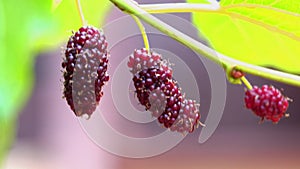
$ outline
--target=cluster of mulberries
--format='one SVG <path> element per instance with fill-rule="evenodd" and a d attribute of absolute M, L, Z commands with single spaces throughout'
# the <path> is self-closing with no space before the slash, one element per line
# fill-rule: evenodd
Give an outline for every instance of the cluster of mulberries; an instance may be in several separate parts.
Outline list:
<path fill-rule="evenodd" d="M 199 104 L 194 100 L 186 99 L 175 79 L 173 77 L 173 71 L 170 65 L 167 61 L 162 59 L 161 55 L 143 48 L 139 50 L 135 50 L 133 54 L 129 56 L 128 67 L 133 75 L 133 79 L 136 95 L 140 104 L 144 106 L 146 110 L 150 111 L 164 127 L 168 128 L 172 131 L 183 133 L 193 132 L 201 124 L 200 119 Z M 104 85 L 109 79 L 107 72 L 109 55 L 107 49 L 108 44 L 103 32 L 91 26 L 82 27 L 70 37 L 66 47 L 65 54 L 62 65 L 64 81 L 64 95 L 69 106 L 76 116 L 81 116 L 85 114 L 89 116 L 94 112 L 103 94 L 102 89 Z M 260 117 L 262 121 L 266 119 L 276 123 L 283 117 L 288 115 L 286 112 L 289 105 L 289 99 L 282 94 L 279 90 L 272 86 L 265 85 L 260 88 L 255 86 L 250 90 L 246 90 L 244 99 L 246 107 L 254 112 L 254 114 Z M 243 77 L 245 73 L 235 70 L 232 73 L 232 77 L 237 78 Z"/>
<path fill-rule="evenodd" d="M 171 68 L 166 61 L 162 59 L 161 55 L 151 51 L 144 49 L 139 50 L 135 50 L 133 54 L 129 56 L 128 66 L 130 70 L 133 75 L 133 80 L 136 91 L 137 97 L 140 104 L 144 106 L 146 110 L 150 111 L 154 117 L 157 117 L 159 123 L 163 124 L 165 128 L 170 128 L 171 131 L 177 131 L 182 133 L 193 132 L 196 127 L 200 124 L 199 120 L 200 120 L 199 104 L 195 101 L 184 98 L 180 88 L 176 82 L 173 77 L 173 72 Z"/>
<path fill-rule="evenodd" d="M 102 89 L 103 85 L 110 79 L 107 73 L 108 61 L 107 41 L 102 31 L 100 31 L 96 28 L 89 26 L 82 27 L 70 37 L 66 47 L 64 60 L 62 64 L 63 69 L 64 85 L 64 95 L 70 107 L 76 116 L 81 116 L 84 114 L 91 115 L 95 110 L 103 94 Z"/>

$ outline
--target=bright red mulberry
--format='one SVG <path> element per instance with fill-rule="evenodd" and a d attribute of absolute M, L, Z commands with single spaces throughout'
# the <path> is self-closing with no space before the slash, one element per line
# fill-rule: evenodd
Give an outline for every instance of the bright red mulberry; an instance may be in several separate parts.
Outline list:
<path fill-rule="evenodd" d="M 109 55 L 107 49 L 108 44 L 105 37 L 103 32 L 91 26 L 82 27 L 70 37 L 66 47 L 65 53 L 65 57 L 62 64 L 64 75 L 63 73 L 64 81 L 64 90 L 63 94 L 66 99 L 68 104 L 76 116 L 81 116 L 86 113 L 89 116 L 94 112 L 103 94 L 102 89 L 103 85 L 110 79 L 107 73 L 108 63 L 108 57 Z"/>
<path fill-rule="evenodd" d="M 244 99 L 246 108 L 251 109 L 256 115 L 260 117 L 262 121 L 265 119 L 270 120 L 275 123 L 277 123 L 281 118 L 285 116 L 289 105 L 289 99 L 282 94 L 279 90 L 272 86 L 264 85 L 260 88 L 256 86 L 254 86 L 252 90 L 247 90 L 245 94 L 245 98 Z"/>

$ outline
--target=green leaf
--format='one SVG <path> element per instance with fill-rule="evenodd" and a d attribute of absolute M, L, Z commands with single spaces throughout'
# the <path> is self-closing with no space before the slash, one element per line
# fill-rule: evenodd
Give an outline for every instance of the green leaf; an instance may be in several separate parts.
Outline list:
<path fill-rule="evenodd" d="M 292 73 L 300 73 L 299 59 L 300 57 L 300 7 L 300 0 L 221 0 L 220 4 L 221 6 L 219 10 L 215 11 L 204 11 L 193 14 L 193 22 L 197 27 L 201 33 L 205 35 L 216 50 L 230 57 L 252 64 L 271 67 Z M 201 1 L 197 0 L 188 0 L 188 2 L 195 3 Z"/>
<path fill-rule="evenodd" d="M 57 47 L 58 43 L 66 40 L 71 35 L 72 31 L 77 31 L 82 25 L 79 13 L 76 6 L 75 0 L 52 0 L 52 9 L 51 18 L 49 18 L 47 22 L 43 24 L 43 29 L 37 28 L 39 29 L 38 34 L 36 30 L 33 30 L 33 34 L 35 34 L 34 43 L 34 48 L 40 49 L 47 47 Z M 110 10 L 111 4 L 109 0 L 85 0 L 81 1 L 82 11 L 84 14 L 85 19 L 88 25 L 92 25 L 96 27 L 101 28 L 107 13 Z M 43 21 L 40 20 L 37 24 Z"/>
<path fill-rule="evenodd" d="M 0 169 L 5 159 L 6 153 L 11 147 L 10 147 L 15 136 L 15 132 L 14 130 L 15 126 L 14 126 L 16 122 L 16 118 L 14 117 L 15 118 L 4 119 L 0 119 L 0 125 L 1 123 L 0 130 Z"/>

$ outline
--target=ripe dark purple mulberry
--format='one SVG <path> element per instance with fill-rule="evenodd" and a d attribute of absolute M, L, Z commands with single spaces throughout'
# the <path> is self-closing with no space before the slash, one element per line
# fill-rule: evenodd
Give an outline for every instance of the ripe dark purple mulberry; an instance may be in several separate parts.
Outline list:
<path fill-rule="evenodd" d="M 165 127 L 168 128 L 174 123 L 179 113 L 180 108 L 182 100 L 182 96 L 181 92 L 175 83 L 171 78 L 173 77 L 161 69 L 151 68 L 149 69 L 145 69 L 140 72 L 133 77 L 134 85 L 136 89 L 137 97 L 140 103 L 145 106 L 146 110 L 148 110 L 151 108 L 152 111 L 159 111 L 153 116 L 157 116 L 160 123 L 164 124 Z M 154 101 L 156 95 L 160 94 L 157 98 L 160 96 L 162 100 L 158 100 Z M 152 99 L 152 103 L 150 102 Z"/>
<path fill-rule="evenodd" d="M 252 110 L 256 115 L 260 117 L 262 121 L 265 119 L 270 120 L 275 123 L 276 123 L 283 117 L 284 117 L 289 105 L 288 98 L 283 95 L 282 94 L 279 90 L 272 86 L 264 85 L 260 88 L 256 86 L 254 86 L 252 90 L 248 90 L 246 91 L 244 101 L 245 101 L 245 105 L 247 108 Z"/>
<path fill-rule="evenodd" d="M 103 94 L 102 89 L 103 85 L 110 79 L 107 73 L 108 61 L 108 55 L 107 46 L 108 44 L 104 35 L 104 33 L 96 28 L 89 26 L 82 27 L 70 37 L 66 47 L 64 60 L 62 64 L 64 75 L 63 73 L 64 81 L 64 96 L 66 99 L 68 104 L 76 116 L 81 116 L 86 113 L 89 116 L 94 112 Z"/>
<path fill-rule="evenodd" d="M 161 55 L 160 55 L 152 51 L 148 52 L 145 48 L 140 50 L 135 50 L 133 54 L 129 57 L 128 66 L 132 74 L 134 75 L 133 80 L 136 91 L 137 97 L 140 103 L 144 106 L 146 110 L 150 111 L 154 117 L 158 118 L 159 123 L 164 124 L 164 127 L 168 128 L 172 131 L 176 131 L 182 133 L 193 132 L 195 128 L 197 128 L 200 123 L 200 119 L 199 104 L 192 100 L 188 100 L 184 98 L 179 87 L 177 83 L 172 76 L 173 76 L 173 72 L 167 61 L 162 59 Z"/>

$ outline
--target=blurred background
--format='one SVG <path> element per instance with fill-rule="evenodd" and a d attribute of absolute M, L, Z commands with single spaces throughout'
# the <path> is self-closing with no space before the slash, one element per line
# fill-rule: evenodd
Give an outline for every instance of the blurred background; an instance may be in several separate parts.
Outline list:
<path fill-rule="evenodd" d="M 33 31 L 36 37 L 30 37 L 30 41 L 40 39 L 38 32 L 47 32 L 48 22 L 34 18 L 38 13 L 31 12 L 26 21 L 35 24 L 25 24 L 20 17 L 22 13 L 11 15 L 12 19 L 9 21 L 5 20 L 0 10 L 0 24 L 2 20 L 7 26 L 0 26 L 6 34 L 0 34 L 3 39 L 0 43 L 7 46 L 14 43 L 14 47 L 4 49 L 0 52 L 1 66 L 10 64 L 0 75 L 1 92 L 8 92 L 8 94 L 1 93 L 0 105 L 9 104 L 6 98 L 12 94 L 14 98 L 11 108 L 7 108 L 7 111 L 18 112 L 18 115 L 8 115 L 2 112 L 0 124 L 0 144 L 6 143 L 14 127 L 5 128 L 15 122 L 15 131 L 16 138 L 8 152 L 3 163 L 3 169 L 46 169 L 50 168 L 63 169 L 79 169 L 83 168 L 96 169 L 105 169 L 171 168 L 175 169 L 184 168 L 192 169 L 207 168 L 213 169 L 240 168 L 264 168 L 268 169 L 285 168 L 293 169 L 299 168 L 300 164 L 298 158 L 300 154 L 300 135 L 298 131 L 300 124 L 300 92 L 299 88 L 270 81 L 249 75 L 248 80 L 257 85 L 270 84 L 283 89 L 286 96 L 294 100 L 288 110 L 290 117 L 282 119 L 277 125 L 269 122 L 258 124 L 259 118 L 243 107 L 244 86 L 228 84 L 223 88 L 227 90 L 226 106 L 220 124 L 212 136 L 203 144 L 197 143 L 201 128 L 190 134 L 181 142 L 169 151 L 154 157 L 138 159 L 127 158 L 114 155 L 102 149 L 93 142 L 87 135 L 62 96 L 63 91 L 61 66 L 63 46 L 70 34 L 70 30 L 76 30 L 79 20 L 77 13 L 63 13 L 57 14 L 51 22 L 58 22 L 47 36 L 42 37 L 46 39 L 33 45 L 34 52 L 25 50 L 30 56 L 22 60 L 22 55 L 16 59 L 10 52 L 17 54 L 19 46 L 22 50 L 31 47 L 26 44 L 25 35 L 20 35 L 20 39 L 25 38 L 20 42 L 7 36 L 8 28 L 27 33 L 27 29 Z M 209 78 L 204 66 L 194 53 L 179 43 L 168 38 L 163 38 L 155 36 L 149 36 L 152 47 L 164 49 L 172 52 L 178 56 L 190 67 L 198 83 L 201 103 L 202 122 L 206 117 L 209 109 L 211 96 Z M 106 115 L 115 125 L 116 130 L 123 132 L 129 131 L 138 137 L 142 137 L 146 133 L 151 134 L 163 131 L 156 123 L 145 125 L 123 122 L 127 120 L 114 113 Z M 140 35 L 129 39 L 111 49 L 111 67 L 119 64 L 120 58 L 124 58 L 131 53 L 126 52 L 142 47 Z M 108 24 L 125 15 L 116 8 L 111 6 L 104 10 L 107 14 L 89 22 L 93 23 L 102 21 L 103 25 Z M 0 1 L 0 7 L 6 10 L 17 9 L 16 2 Z M 63 14 L 66 20 L 77 20 L 76 22 L 62 28 L 58 28 L 63 21 L 55 19 Z M 170 0 L 140 0 L 141 3 L 175 2 Z M 57 7 L 58 12 L 73 2 L 67 0 Z M 191 22 L 191 14 L 175 14 L 175 15 Z M 24 7 L 28 11 L 36 8 L 33 1 Z M 5 79 L 15 72 L 20 72 L 13 74 L 15 78 L 8 83 Z M 41 11 L 46 9 L 53 2 L 38 7 Z M 122 31 L 137 25 L 125 25 L 118 31 Z M 50 37 L 55 30 L 60 31 L 58 37 Z M 190 34 L 196 36 L 197 30 L 191 30 Z M 22 30 L 21 23 L 28 26 Z M 180 75 L 180 66 L 175 67 Z M 34 31 L 37 27 L 43 30 Z M 104 90 L 110 90 L 108 85 Z M 15 85 L 20 92 L 15 91 Z M 88 2 L 82 1 L 83 6 Z M 181 0 L 176 0 L 176 2 L 185 2 Z M 21 6 L 20 11 L 25 11 Z"/>

